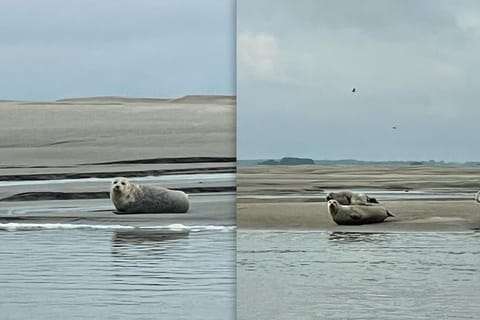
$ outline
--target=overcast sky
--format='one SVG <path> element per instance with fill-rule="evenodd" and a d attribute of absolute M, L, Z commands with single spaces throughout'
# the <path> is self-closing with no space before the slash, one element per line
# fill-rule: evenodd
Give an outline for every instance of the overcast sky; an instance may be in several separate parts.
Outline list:
<path fill-rule="evenodd" d="M 285 156 L 297 156 L 318 159 L 423 160 L 467 161 L 480 159 L 480 5 L 479 1 L 405 0 L 342 0 L 338 1 L 322 0 L 276 1 L 272 0 L 238 0 L 237 5 L 237 103 L 238 159 L 279 158 Z"/>
<path fill-rule="evenodd" d="M 190 94 L 235 94 L 235 75 L 234 71 L 235 55 L 235 9 L 233 0 L 100 0 L 46 0 L 38 1 L 16 0 L 0 0 L 0 99 L 53 99 L 84 96 L 109 95 L 152 97 L 174 97 Z"/>

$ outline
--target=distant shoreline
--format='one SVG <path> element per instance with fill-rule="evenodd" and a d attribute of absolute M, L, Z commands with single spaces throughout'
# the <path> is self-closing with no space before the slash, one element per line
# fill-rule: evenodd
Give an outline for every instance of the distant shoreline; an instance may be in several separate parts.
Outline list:
<path fill-rule="evenodd" d="M 397 165 L 416 166 L 414 165 L 423 166 L 430 166 L 432 165 L 437 166 L 460 165 L 464 165 L 468 166 L 475 165 L 480 165 L 480 161 L 471 161 L 459 162 L 449 161 L 419 160 L 365 160 L 347 159 L 333 160 L 324 160 L 326 159 L 319 160 L 308 158 L 302 158 L 290 157 L 294 159 L 308 159 L 314 162 L 312 165 Z M 297 164 L 288 164 L 280 163 L 282 159 L 276 158 L 266 158 L 262 159 L 237 159 L 237 164 L 240 166 L 267 166 L 290 165 L 299 165 Z M 301 164 L 305 166 L 309 164 Z"/>

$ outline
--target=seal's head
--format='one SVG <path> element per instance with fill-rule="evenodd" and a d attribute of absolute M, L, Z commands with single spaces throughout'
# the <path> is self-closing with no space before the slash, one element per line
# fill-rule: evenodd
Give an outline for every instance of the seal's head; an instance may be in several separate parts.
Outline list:
<path fill-rule="evenodd" d="M 327 192 L 326 199 L 328 201 L 332 199 L 334 199 L 334 194 L 333 192 L 329 192 L 328 194 Z"/>
<path fill-rule="evenodd" d="M 119 194 L 126 193 L 126 192 L 129 188 L 130 183 L 129 183 L 128 179 L 127 179 L 123 177 L 117 177 L 112 181 L 111 190 L 113 192 L 117 194 Z"/>
<path fill-rule="evenodd" d="M 340 205 L 338 201 L 336 200 L 328 200 L 327 206 L 328 210 L 331 215 L 335 215 L 337 212 Z"/>

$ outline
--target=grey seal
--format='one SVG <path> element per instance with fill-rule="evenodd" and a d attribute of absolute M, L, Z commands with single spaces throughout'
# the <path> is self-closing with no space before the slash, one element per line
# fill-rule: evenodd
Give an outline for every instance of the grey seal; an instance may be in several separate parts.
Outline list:
<path fill-rule="evenodd" d="M 480 191 L 478 191 L 475 196 L 475 201 L 478 203 L 480 203 Z"/>
<path fill-rule="evenodd" d="M 341 225 L 357 225 L 375 223 L 383 222 L 387 217 L 395 217 L 395 215 L 388 210 L 380 206 L 374 205 L 370 206 L 360 205 L 342 205 L 336 200 L 329 200 L 327 204 L 328 211 L 336 224 Z"/>
<path fill-rule="evenodd" d="M 376 199 L 368 196 L 364 193 L 358 193 L 347 190 L 344 191 L 330 192 L 326 195 L 326 201 L 333 200 L 337 200 L 340 204 L 345 205 L 367 205 L 370 203 L 379 203 Z"/>
<path fill-rule="evenodd" d="M 172 190 L 167 188 L 136 184 L 123 177 L 118 177 L 113 179 L 110 191 L 110 197 L 118 213 L 184 213 L 188 211 L 189 207 L 189 203 L 188 196 L 182 191 Z"/>

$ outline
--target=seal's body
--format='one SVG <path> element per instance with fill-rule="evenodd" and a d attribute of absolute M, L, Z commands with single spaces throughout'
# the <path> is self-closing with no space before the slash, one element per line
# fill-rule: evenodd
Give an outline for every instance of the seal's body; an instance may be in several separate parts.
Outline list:
<path fill-rule="evenodd" d="M 130 182 L 126 178 L 120 177 L 114 179 L 111 186 L 110 197 L 118 213 L 184 213 L 188 211 L 189 207 L 189 202 L 188 197 L 184 192 L 165 188 L 144 185 L 140 185 Z"/>
<path fill-rule="evenodd" d="M 383 222 L 387 217 L 394 217 L 393 213 L 383 207 L 374 205 L 370 206 L 360 205 L 342 205 L 336 200 L 329 200 L 327 204 L 328 211 L 336 224 L 341 225 L 357 225 L 375 223 Z"/>
<path fill-rule="evenodd" d="M 480 203 L 480 191 L 476 193 L 475 197 L 475 201 L 478 203 Z"/>
<path fill-rule="evenodd" d="M 340 191 L 338 192 L 331 192 L 327 194 L 326 199 L 327 201 L 332 200 L 337 200 L 340 204 L 345 205 L 367 205 L 370 203 L 379 203 L 375 198 L 371 198 L 364 193 L 358 193 L 350 191 Z"/>

